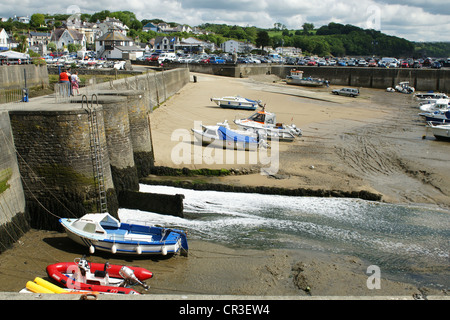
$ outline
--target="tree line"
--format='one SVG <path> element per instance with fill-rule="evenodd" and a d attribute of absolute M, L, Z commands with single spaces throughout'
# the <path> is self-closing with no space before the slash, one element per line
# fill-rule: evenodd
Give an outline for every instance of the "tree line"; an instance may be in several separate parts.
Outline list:
<path fill-rule="evenodd" d="M 301 30 L 289 30 L 282 23 L 275 23 L 273 28 L 264 29 L 253 26 L 242 27 L 235 25 L 205 23 L 197 26 L 212 33 L 207 35 L 195 35 L 199 39 L 212 42 L 218 45 L 230 39 L 234 39 L 251 43 L 262 49 L 270 47 L 275 48 L 282 46 L 301 48 L 305 54 L 324 56 L 371 56 L 422 57 L 428 56 L 437 57 L 450 57 L 450 43 L 446 42 L 414 42 L 394 36 L 388 35 L 374 29 L 365 29 L 352 25 L 331 22 L 316 29 L 312 23 L 304 23 Z M 127 11 L 112 11 L 104 10 L 93 14 L 79 13 L 78 18 L 82 21 L 92 22 L 103 21 L 108 17 L 116 18 L 129 27 L 129 36 L 144 43 L 161 34 L 153 31 L 143 31 L 143 26 L 149 22 L 157 24 L 165 21 L 160 19 L 144 20 L 139 21 L 133 12 Z M 36 13 L 31 16 L 29 25 L 10 20 L 0 23 L 0 28 L 17 33 L 24 30 L 49 31 L 54 27 L 60 27 L 63 21 L 69 18 L 70 14 L 57 14 L 53 15 Z M 170 35 L 185 38 L 194 35 L 186 33 L 177 32 Z M 179 25 L 174 22 L 167 22 L 173 26 Z"/>

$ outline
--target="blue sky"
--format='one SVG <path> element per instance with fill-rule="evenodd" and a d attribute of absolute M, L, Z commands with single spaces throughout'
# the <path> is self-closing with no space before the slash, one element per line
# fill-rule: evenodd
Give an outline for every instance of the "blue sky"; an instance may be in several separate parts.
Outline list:
<path fill-rule="evenodd" d="M 10 17 L 14 15 L 30 15 L 34 13 L 72 13 L 75 7 L 83 13 L 93 13 L 103 10 L 117 11 L 126 10 L 134 12 L 139 20 L 159 18 L 167 22 L 175 22 L 195 26 L 204 23 L 223 23 L 231 25 L 250 26 L 265 28 L 273 27 L 274 23 L 282 23 L 289 29 L 300 29 L 304 22 L 312 23 L 317 27 L 333 22 L 355 25 L 364 28 L 372 28 L 387 34 L 401 37 L 413 41 L 450 41 L 450 5 L 448 0 L 386 0 L 382 1 L 376 0 L 323 0 L 319 1 L 303 0 L 125 0 L 118 2 L 107 0 L 88 1 L 84 0 L 75 1 L 71 0 L 50 1 L 44 0 L 9 0 L 0 2 L 0 17 Z"/>

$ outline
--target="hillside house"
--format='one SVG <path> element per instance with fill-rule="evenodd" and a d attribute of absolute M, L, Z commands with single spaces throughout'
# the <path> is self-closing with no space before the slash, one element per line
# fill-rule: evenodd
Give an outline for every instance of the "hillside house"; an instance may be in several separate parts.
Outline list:
<path fill-rule="evenodd" d="M 0 51 L 7 50 L 9 49 L 8 42 L 9 37 L 4 28 L 0 29 Z"/>
<path fill-rule="evenodd" d="M 62 49 L 66 48 L 70 44 L 80 44 L 82 48 L 86 48 L 86 37 L 81 33 L 75 30 L 68 29 L 64 28 L 59 28 L 54 30 L 53 30 L 50 41 L 55 43 L 57 48 L 58 49 Z"/>
<path fill-rule="evenodd" d="M 124 35 L 118 31 L 111 31 L 96 39 L 95 43 L 95 47 L 97 59 L 98 58 L 119 59 L 123 59 L 124 54 L 135 56 L 136 59 L 142 56 L 145 50 L 139 46 L 135 45 L 134 41 L 130 38 Z"/>
<path fill-rule="evenodd" d="M 179 45 L 180 41 L 178 37 L 172 37 L 160 36 L 155 38 L 155 40 L 153 44 L 153 49 L 158 50 L 159 50 L 166 52 L 170 52 L 168 51 L 174 52 Z"/>

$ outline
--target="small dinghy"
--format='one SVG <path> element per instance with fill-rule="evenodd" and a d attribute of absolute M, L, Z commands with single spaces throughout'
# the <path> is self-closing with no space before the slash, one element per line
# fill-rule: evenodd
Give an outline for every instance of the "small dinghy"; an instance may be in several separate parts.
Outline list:
<path fill-rule="evenodd" d="M 130 287 L 136 285 L 141 285 L 146 291 L 149 287 L 144 281 L 153 277 L 153 273 L 141 267 L 137 267 L 118 265 L 113 265 L 106 262 L 105 264 L 88 262 L 85 257 L 76 259 L 74 262 L 63 262 L 50 265 L 46 268 L 48 276 L 64 287 L 71 290 L 78 291 L 90 291 L 102 293 L 127 294 L 141 294 Z"/>
<path fill-rule="evenodd" d="M 60 222 L 65 229 L 69 238 L 78 243 L 88 247 L 91 254 L 97 250 L 120 254 L 137 255 L 162 254 L 163 255 L 180 253 L 187 256 L 188 248 L 187 237 L 185 232 L 181 230 L 167 228 L 148 225 L 144 222 L 134 223 L 122 223 L 107 213 L 99 213 L 97 214 L 87 214 L 82 217 L 77 219 L 69 218 L 61 218 Z"/>

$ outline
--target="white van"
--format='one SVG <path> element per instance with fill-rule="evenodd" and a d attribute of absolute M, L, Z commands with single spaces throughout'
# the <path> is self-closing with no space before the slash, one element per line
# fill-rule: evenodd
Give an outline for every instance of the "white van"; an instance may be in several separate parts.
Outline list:
<path fill-rule="evenodd" d="M 171 52 L 163 52 L 159 55 L 158 62 L 171 61 L 171 62 L 175 61 L 176 57 L 175 53 Z"/>

